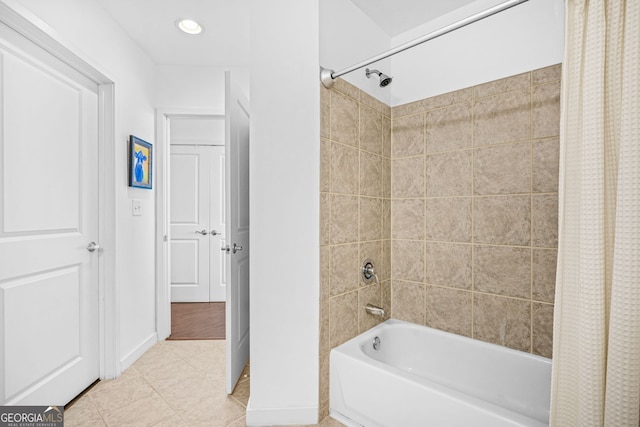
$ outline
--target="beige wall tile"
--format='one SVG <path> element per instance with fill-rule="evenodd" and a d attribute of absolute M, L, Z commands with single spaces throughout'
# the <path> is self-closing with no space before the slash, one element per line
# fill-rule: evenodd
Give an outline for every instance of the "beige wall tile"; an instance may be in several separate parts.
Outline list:
<path fill-rule="evenodd" d="M 420 241 L 392 240 L 392 277 L 395 281 L 396 279 L 417 282 L 424 282 L 425 275 L 424 272 L 424 242 Z"/>
<path fill-rule="evenodd" d="M 491 246 L 475 245 L 474 264 L 474 291 L 528 299 L 531 295 L 531 248 L 500 246 Z"/>
<path fill-rule="evenodd" d="M 391 198 L 391 181 L 392 183 L 391 174 L 391 162 L 390 158 L 384 157 L 382 159 L 382 197 L 387 198 Z"/>
<path fill-rule="evenodd" d="M 325 139 L 321 139 L 320 152 L 320 192 L 329 192 L 331 185 L 330 175 L 331 167 L 331 142 Z"/>
<path fill-rule="evenodd" d="M 393 158 L 399 158 L 424 154 L 425 150 L 424 141 L 424 114 L 404 117 L 392 120 L 392 144 L 391 149 Z"/>
<path fill-rule="evenodd" d="M 328 299 L 330 295 L 331 255 L 331 247 L 327 246 L 321 246 L 320 249 L 320 300 L 323 301 Z"/>
<path fill-rule="evenodd" d="M 450 242 L 471 242 L 472 230 L 471 214 L 472 202 L 472 197 L 459 197 L 455 198 L 428 198 L 426 204 L 426 236 L 427 240 L 432 240 Z"/>
<path fill-rule="evenodd" d="M 382 241 L 382 250 L 383 250 L 381 263 L 378 269 L 378 276 L 381 281 L 385 281 L 391 279 L 391 240 L 387 239 Z"/>
<path fill-rule="evenodd" d="M 532 81 L 533 85 L 537 85 L 548 82 L 553 81 L 561 81 L 562 64 L 557 64 L 551 66 L 532 71 Z"/>
<path fill-rule="evenodd" d="M 425 322 L 426 326 L 432 327 L 449 332 L 470 337 L 472 334 L 472 293 L 455 289 L 437 287 L 426 285 L 426 307 Z"/>
<path fill-rule="evenodd" d="M 425 117 L 426 125 L 426 153 L 432 153 L 464 149 L 472 147 L 472 135 L 473 133 L 471 103 L 467 102 L 428 112 Z"/>
<path fill-rule="evenodd" d="M 359 201 L 357 196 L 335 195 L 331 195 L 331 202 L 330 209 L 331 213 L 330 228 L 330 240 L 331 244 L 336 244 L 356 242 L 358 240 L 359 210 Z"/>
<path fill-rule="evenodd" d="M 382 155 L 382 114 L 368 107 L 360 105 L 360 148 L 376 154 Z"/>
<path fill-rule="evenodd" d="M 321 138 L 330 138 L 330 99 L 331 95 L 330 91 L 321 84 L 320 87 L 320 96 L 321 106 L 320 110 L 321 132 Z"/>
<path fill-rule="evenodd" d="M 358 267 L 357 271 L 358 277 L 358 282 L 360 287 L 369 286 L 365 282 L 362 273 L 362 268 L 365 260 L 370 259 L 374 265 L 374 271 L 378 276 L 381 281 L 381 267 L 383 264 L 383 241 L 379 240 L 378 241 L 364 242 L 360 242 L 360 249 L 358 261 Z M 371 282 L 375 284 L 375 281 Z"/>
<path fill-rule="evenodd" d="M 331 121 L 330 125 L 331 133 L 331 139 L 340 142 L 357 147 L 359 142 L 358 138 L 359 128 L 359 104 L 352 99 L 340 93 L 333 91 L 331 95 L 331 104 L 330 113 Z"/>
<path fill-rule="evenodd" d="M 392 316 L 393 318 L 423 325 L 425 324 L 425 288 L 424 284 L 399 281 L 394 280 L 392 290 L 393 309 Z"/>
<path fill-rule="evenodd" d="M 557 248 L 558 242 L 558 196 L 555 194 L 532 195 L 532 246 L 551 248 Z"/>
<path fill-rule="evenodd" d="M 349 96 L 351 98 L 355 101 L 359 102 L 360 100 L 361 93 L 360 89 L 343 79 L 338 77 L 334 82 L 333 90 L 340 92 L 345 95 Z"/>
<path fill-rule="evenodd" d="M 484 195 L 499 194 L 530 193 L 531 189 L 531 147 L 529 141 L 520 143 L 509 144 L 475 149 L 474 157 L 474 194 Z"/>
<path fill-rule="evenodd" d="M 374 97 L 365 92 L 366 91 L 360 90 L 360 102 L 365 105 L 369 107 L 373 110 L 379 113 L 384 113 L 389 107 L 385 104 Z"/>
<path fill-rule="evenodd" d="M 330 365 L 330 359 L 329 354 L 325 354 L 320 357 L 319 372 L 319 387 L 320 403 L 320 407 L 323 407 L 329 404 L 329 387 L 330 383 L 329 379 Z"/>
<path fill-rule="evenodd" d="M 418 114 L 425 112 L 425 105 L 424 107 L 425 100 L 421 100 L 412 102 L 397 106 L 391 108 L 391 117 L 395 119 L 400 117 Z"/>
<path fill-rule="evenodd" d="M 391 314 L 393 310 L 392 303 L 392 291 L 391 293 L 392 285 L 392 280 L 382 282 L 381 288 L 382 294 L 382 306 L 385 310 L 385 320 L 391 318 Z"/>
<path fill-rule="evenodd" d="M 450 92 L 423 100 L 422 105 L 425 111 L 441 108 L 456 104 L 467 102 L 472 100 L 473 92 L 472 88 L 465 88 L 456 91 Z"/>
<path fill-rule="evenodd" d="M 372 154 L 364 151 L 360 151 L 360 195 L 376 197 L 381 197 L 383 192 L 382 188 L 383 166 L 382 157 L 378 155 Z"/>
<path fill-rule="evenodd" d="M 320 340 L 319 351 L 320 355 L 328 353 L 331 349 L 330 344 L 330 300 L 325 300 L 320 303 Z"/>
<path fill-rule="evenodd" d="M 383 116 L 382 121 L 382 152 L 383 156 L 391 158 L 391 119 L 387 116 Z"/>
<path fill-rule="evenodd" d="M 423 199 L 398 199 L 392 201 L 392 223 L 393 237 L 397 239 L 424 240 L 425 236 L 425 204 Z"/>
<path fill-rule="evenodd" d="M 391 169 L 392 180 L 391 189 L 393 198 L 415 198 L 424 197 L 425 186 L 424 175 L 424 156 L 419 157 L 405 158 L 392 160 L 392 171 Z"/>
<path fill-rule="evenodd" d="M 474 294 L 474 338 L 523 351 L 529 352 L 531 347 L 530 322 L 531 305 L 530 301 L 507 298 L 498 296 L 479 294 Z"/>
<path fill-rule="evenodd" d="M 492 244 L 526 246 L 531 243 L 531 202 L 530 195 L 524 196 L 500 196 L 478 197 L 474 198 L 474 242 Z"/>
<path fill-rule="evenodd" d="M 347 244 L 349 245 L 331 246 L 330 287 L 330 293 L 331 297 L 350 291 L 357 289 L 359 281 L 359 259 L 358 254 L 359 249 L 358 244 Z"/>
<path fill-rule="evenodd" d="M 552 138 L 543 140 L 533 141 L 533 179 L 532 183 L 533 187 L 533 192 L 558 192 L 559 149 L 559 138 Z"/>
<path fill-rule="evenodd" d="M 530 138 L 531 120 L 531 107 L 529 90 L 523 91 L 506 92 L 498 95 L 480 99 L 474 103 L 474 143 L 477 147 L 525 140 Z"/>
<path fill-rule="evenodd" d="M 383 199 L 382 206 L 383 206 L 382 215 L 382 239 L 391 239 L 391 199 Z"/>
<path fill-rule="evenodd" d="M 382 295 L 381 286 L 375 284 L 366 287 L 360 288 L 358 292 L 359 304 L 358 314 L 359 318 L 359 333 L 365 332 L 383 321 L 382 317 L 372 315 L 366 312 L 365 307 L 368 303 L 382 308 Z"/>
<path fill-rule="evenodd" d="M 553 337 L 553 326 L 554 306 L 551 304 L 534 303 L 532 305 L 533 312 L 532 315 L 533 345 L 532 352 L 539 355 L 550 358 L 552 357 Z"/>
<path fill-rule="evenodd" d="M 359 225 L 360 241 L 374 240 L 382 239 L 382 234 L 383 206 L 382 199 L 365 197 L 360 197 L 360 216 Z"/>
<path fill-rule="evenodd" d="M 358 334 L 358 295 L 357 291 L 353 291 L 330 299 L 330 339 L 332 348 L 337 346 L 345 342 L 354 337 Z"/>
<path fill-rule="evenodd" d="M 532 266 L 532 296 L 534 300 L 550 303 L 554 303 L 555 293 L 556 276 L 557 254 L 557 250 L 547 249 L 533 249 Z"/>
<path fill-rule="evenodd" d="M 533 87 L 533 134 L 534 138 L 541 138 L 559 135 L 560 111 L 560 81 Z"/>
<path fill-rule="evenodd" d="M 331 196 L 325 193 L 321 193 L 320 196 L 320 245 L 326 245 L 330 244 L 331 220 Z"/>
<path fill-rule="evenodd" d="M 358 149 L 334 142 L 331 146 L 331 192 L 336 193 L 352 194 L 357 195 L 359 190 L 359 151 Z"/>
<path fill-rule="evenodd" d="M 472 183 L 472 151 L 469 150 L 430 155 L 426 156 L 426 197 L 470 196 Z"/>
<path fill-rule="evenodd" d="M 531 73 L 527 72 L 482 84 L 474 87 L 474 97 L 479 98 L 496 95 L 505 92 L 517 90 L 528 90 L 531 84 Z"/>
<path fill-rule="evenodd" d="M 470 290 L 472 286 L 472 246 L 468 244 L 459 244 L 432 242 L 426 242 L 426 284 L 457 288 Z"/>

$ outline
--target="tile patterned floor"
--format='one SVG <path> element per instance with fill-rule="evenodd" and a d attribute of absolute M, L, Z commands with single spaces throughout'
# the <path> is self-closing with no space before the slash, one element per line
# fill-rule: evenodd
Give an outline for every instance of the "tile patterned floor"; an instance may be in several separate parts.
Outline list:
<path fill-rule="evenodd" d="M 233 394 L 229 397 L 225 391 L 225 341 L 202 341 L 165 341 L 157 343 L 116 380 L 101 381 L 71 405 L 65 412 L 65 427 L 82 427 L 167 426 L 176 427 L 180 426 L 237 427 L 245 426 L 245 411 L 249 396 L 250 372 L 247 365 Z M 338 427 L 343 425 L 328 417 L 317 427 Z"/>

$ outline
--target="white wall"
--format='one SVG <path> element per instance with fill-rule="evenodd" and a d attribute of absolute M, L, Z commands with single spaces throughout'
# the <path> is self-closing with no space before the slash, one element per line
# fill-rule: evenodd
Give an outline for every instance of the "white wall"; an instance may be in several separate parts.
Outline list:
<path fill-rule="evenodd" d="M 252 0 L 251 5 L 251 151 L 250 156 L 251 218 L 251 297 L 251 394 L 246 417 L 248 426 L 316 423 L 318 411 L 319 343 L 319 196 L 320 108 L 318 72 L 319 68 L 319 0 Z"/>
<path fill-rule="evenodd" d="M 116 287 L 117 301 L 120 318 L 119 331 L 120 339 L 118 343 L 121 368 L 125 368 L 137 358 L 147 347 L 155 342 L 154 224 L 154 191 L 129 188 L 127 174 L 127 141 L 130 133 L 153 143 L 154 133 L 154 100 L 155 80 L 154 63 L 126 35 L 93 0 L 18 0 L 22 5 L 43 20 L 59 37 L 60 41 L 115 82 L 116 118 L 115 142 L 116 156 L 116 248 L 104 248 L 116 252 L 116 283 L 106 285 Z M 143 216 L 132 217 L 131 199 L 141 200 Z"/>
<path fill-rule="evenodd" d="M 156 80 L 157 84 L 156 101 L 157 108 L 168 108 L 208 109 L 224 115 L 225 103 L 225 71 L 231 71 L 234 79 L 249 98 L 249 69 L 233 67 L 228 68 L 163 65 L 158 65 L 156 69 Z"/>
<path fill-rule="evenodd" d="M 396 55 L 391 60 L 391 73 L 395 77 L 391 87 L 391 105 L 394 106 L 509 76 L 562 62 L 564 46 L 564 0 L 529 0 L 529 1 L 414 48 Z M 391 40 L 394 47 L 502 2 L 504 0 L 478 0 L 472 4 L 397 36 Z"/>
<path fill-rule="evenodd" d="M 366 15 L 349 0 L 321 0 L 320 5 L 320 64 L 324 67 L 337 71 L 374 56 L 389 49 L 391 45 L 391 38 Z M 370 78 L 365 77 L 365 70 L 361 69 L 345 74 L 342 78 L 389 105 L 390 101 L 390 88 L 380 88 L 377 76 Z M 391 65 L 390 60 L 386 59 L 370 65 L 370 69 L 378 69 L 386 74 L 391 74 Z"/>

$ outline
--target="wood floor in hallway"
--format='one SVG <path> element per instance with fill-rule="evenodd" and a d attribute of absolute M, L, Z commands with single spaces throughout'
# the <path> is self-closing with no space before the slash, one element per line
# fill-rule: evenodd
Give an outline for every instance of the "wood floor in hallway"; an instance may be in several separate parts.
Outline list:
<path fill-rule="evenodd" d="M 172 340 L 225 340 L 225 302 L 205 302 L 203 303 L 171 303 L 171 336 L 167 339 Z"/>

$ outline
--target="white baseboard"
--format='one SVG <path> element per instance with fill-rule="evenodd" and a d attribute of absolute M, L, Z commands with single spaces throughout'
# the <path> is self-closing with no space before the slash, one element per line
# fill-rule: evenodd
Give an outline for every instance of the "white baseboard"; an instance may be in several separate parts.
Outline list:
<path fill-rule="evenodd" d="M 318 414 L 319 410 L 318 406 L 304 407 L 272 408 L 261 409 L 253 408 L 251 404 L 251 399 L 249 399 L 246 412 L 246 425 L 249 427 L 255 427 L 279 425 L 295 425 L 316 424 L 318 421 Z"/>
<path fill-rule="evenodd" d="M 158 338 L 157 333 L 154 332 L 130 352 L 120 359 L 120 373 L 124 372 L 130 366 L 137 360 L 148 350 L 155 344 L 158 342 Z"/>

